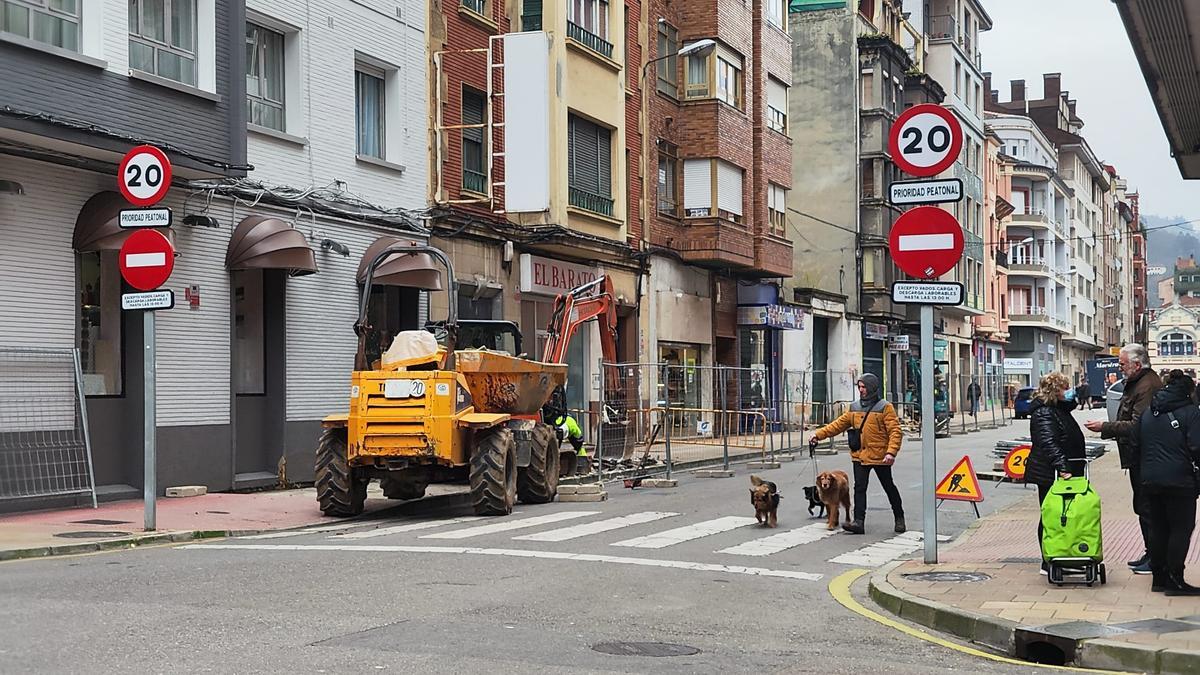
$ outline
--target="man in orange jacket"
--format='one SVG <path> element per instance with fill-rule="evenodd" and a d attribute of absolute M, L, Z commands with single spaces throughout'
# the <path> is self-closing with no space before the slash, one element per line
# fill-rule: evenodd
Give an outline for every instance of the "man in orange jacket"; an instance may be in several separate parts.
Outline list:
<path fill-rule="evenodd" d="M 892 468 L 904 437 L 893 405 L 881 398 L 881 384 L 877 376 L 867 372 L 857 382 L 859 400 L 852 404 L 851 408 L 832 423 L 816 431 L 809 443 L 813 448 L 821 440 L 848 432 L 854 476 L 854 521 L 842 527 L 848 532 L 861 535 L 865 532 L 866 498 L 870 473 L 874 471 L 889 499 L 895 519 L 894 528 L 895 533 L 905 533 L 906 527 L 901 497 L 892 477 Z"/>

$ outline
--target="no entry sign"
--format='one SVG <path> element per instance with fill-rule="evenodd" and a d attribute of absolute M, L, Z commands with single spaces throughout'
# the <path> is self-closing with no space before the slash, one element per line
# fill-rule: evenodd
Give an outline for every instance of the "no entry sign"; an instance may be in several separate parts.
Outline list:
<path fill-rule="evenodd" d="M 164 153 L 156 147 L 145 145 L 132 148 L 123 158 L 119 166 L 118 187 L 126 200 L 139 207 L 148 207 L 157 203 L 167 194 L 172 178 L 172 170 L 170 162 Z"/>
<path fill-rule="evenodd" d="M 940 208 L 929 206 L 923 206 L 906 211 L 892 226 L 889 240 L 890 252 L 895 264 L 904 272 L 919 279 L 935 279 L 952 270 L 962 257 L 964 240 L 962 228 L 952 214 Z"/>
<path fill-rule="evenodd" d="M 126 240 L 119 251 L 119 265 L 122 276 L 129 285 L 139 290 L 148 291 L 156 289 L 168 280 L 173 269 L 174 257 L 174 249 L 171 243 L 161 232 L 151 229 L 143 229 L 133 232 Z"/>
<path fill-rule="evenodd" d="M 922 177 L 934 176 L 951 167 L 958 157 L 963 145 L 963 131 L 960 123 L 950 110 L 935 104 L 921 104 L 912 107 L 901 114 L 891 128 L 889 142 L 890 152 L 895 163 L 903 170 L 912 175 Z"/>

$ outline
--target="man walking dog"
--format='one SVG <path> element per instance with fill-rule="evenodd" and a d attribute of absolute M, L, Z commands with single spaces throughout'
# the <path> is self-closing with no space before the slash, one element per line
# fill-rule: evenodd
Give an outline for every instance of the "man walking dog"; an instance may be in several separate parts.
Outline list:
<path fill-rule="evenodd" d="M 816 431 L 810 440 L 810 447 L 814 448 L 819 441 L 847 431 L 853 465 L 854 483 L 854 521 L 842 527 L 848 532 L 861 535 L 865 532 L 866 498 L 870 474 L 874 471 L 889 500 L 894 516 L 894 532 L 905 533 L 906 527 L 901 497 L 892 477 L 892 468 L 904 437 L 893 406 L 881 397 L 881 385 L 878 376 L 867 372 L 856 382 L 860 400 L 853 403 L 849 410 L 832 423 Z"/>

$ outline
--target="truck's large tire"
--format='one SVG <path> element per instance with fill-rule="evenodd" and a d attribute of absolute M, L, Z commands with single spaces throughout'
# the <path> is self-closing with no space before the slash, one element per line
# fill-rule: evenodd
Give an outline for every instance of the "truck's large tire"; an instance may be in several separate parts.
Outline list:
<path fill-rule="evenodd" d="M 559 474 L 559 452 L 556 431 L 546 424 L 537 424 L 532 433 L 532 443 L 530 462 L 528 466 L 518 470 L 517 494 L 521 502 L 528 504 L 540 504 L 552 501 L 557 493 Z"/>
<path fill-rule="evenodd" d="M 516 488 L 517 478 L 515 441 L 511 430 L 503 427 L 494 427 L 475 434 L 475 444 L 471 456 L 469 477 L 471 496 L 474 513 L 478 515 L 507 515 L 511 513 L 516 500 Z"/>
<path fill-rule="evenodd" d="M 347 517 L 361 514 L 364 508 L 368 481 L 362 479 L 357 470 L 350 466 L 347 455 L 346 429 L 342 428 L 330 428 L 324 430 L 317 449 L 315 468 L 315 483 L 320 509 L 325 516 Z"/>
<path fill-rule="evenodd" d="M 396 476 L 387 476 L 380 479 L 380 486 L 384 494 L 388 499 L 403 500 L 421 499 L 426 492 L 427 484 Z"/>

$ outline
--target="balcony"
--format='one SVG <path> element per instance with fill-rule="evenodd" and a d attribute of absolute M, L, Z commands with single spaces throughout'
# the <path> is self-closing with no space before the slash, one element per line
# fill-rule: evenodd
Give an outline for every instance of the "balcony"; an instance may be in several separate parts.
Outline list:
<path fill-rule="evenodd" d="M 1016 306 L 1009 314 L 1009 326 L 1027 326 L 1051 329 L 1064 334 L 1071 332 L 1067 321 L 1051 316 L 1046 308 L 1037 306 Z"/>
<path fill-rule="evenodd" d="M 611 218 L 613 216 L 614 200 L 611 198 L 599 195 L 573 187 L 569 187 L 569 205 Z"/>
<path fill-rule="evenodd" d="M 737 225 L 714 218 L 689 219 L 680 238 L 673 241 L 669 246 L 678 252 L 685 262 L 720 269 L 735 267 L 743 270 L 753 268 L 756 260 L 755 242 L 753 236 L 745 229 Z M 787 271 L 790 277 L 791 272 L 790 267 Z"/>
<path fill-rule="evenodd" d="M 1065 227 L 1042 209 L 1032 208 L 1028 208 L 1023 211 L 1015 212 L 1011 215 L 1012 224 L 1034 228 L 1042 228 L 1053 231 L 1059 236 L 1063 238 L 1067 237 Z"/>
<path fill-rule="evenodd" d="M 486 194 L 486 174 L 463 168 L 462 190 L 472 192 L 479 194 Z"/>
<path fill-rule="evenodd" d="M 759 235 L 754 238 L 755 258 L 755 268 L 767 276 L 778 277 L 791 277 L 793 273 L 793 248 L 792 243 L 780 237 L 769 235 Z"/>
<path fill-rule="evenodd" d="M 608 59 L 612 58 L 614 48 L 612 44 L 572 22 L 567 21 L 567 37 L 581 44 Z"/>
<path fill-rule="evenodd" d="M 1052 268 L 1048 260 L 1037 258 L 1027 258 L 1016 258 L 1021 262 L 1010 262 L 1008 268 L 1011 275 L 1040 275 L 1049 278 L 1053 275 Z"/>

